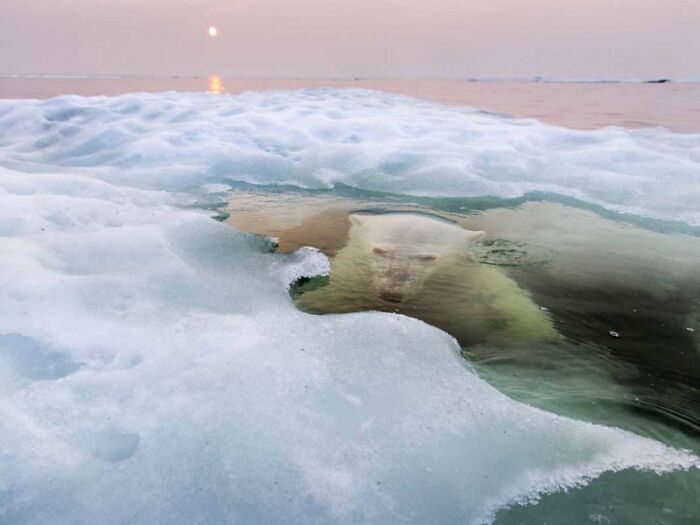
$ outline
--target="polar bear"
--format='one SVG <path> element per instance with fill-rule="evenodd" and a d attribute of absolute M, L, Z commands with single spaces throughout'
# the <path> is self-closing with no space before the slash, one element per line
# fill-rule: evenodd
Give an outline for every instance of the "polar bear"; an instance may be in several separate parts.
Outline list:
<path fill-rule="evenodd" d="M 547 340 L 557 337 L 548 317 L 517 284 L 499 268 L 474 262 L 470 254 L 472 247 L 486 236 L 484 232 L 467 230 L 445 219 L 414 213 L 361 214 L 351 214 L 348 242 L 332 260 L 330 278 L 326 286 L 302 293 L 296 300 L 301 309 L 317 313 L 345 312 L 364 310 L 394 311 L 422 319 L 451 333 L 463 344 L 491 342 Z"/>
<path fill-rule="evenodd" d="M 402 303 L 410 300 L 420 291 L 428 278 L 445 265 L 449 265 L 454 257 L 468 250 L 470 245 L 484 238 L 485 232 L 466 230 L 444 220 L 414 213 L 394 213 L 392 214 L 372 215 L 354 214 L 350 216 L 351 226 L 350 232 L 349 251 L 355 255 L 353 259 L 364 256 L 364 263 L 370 266 L 372 286 L 382 300 L 392 303 Z"/>

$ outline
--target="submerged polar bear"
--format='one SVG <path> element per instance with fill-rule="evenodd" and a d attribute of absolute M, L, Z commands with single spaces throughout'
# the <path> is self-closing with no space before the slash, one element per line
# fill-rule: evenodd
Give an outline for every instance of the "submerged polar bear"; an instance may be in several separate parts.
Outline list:
<path fill-rule="evenodd" d="M 422 289 L 427 279 L 441 268 L 454 262 L 454 258 L 466 253 L 471 245 L 484 237 L 486 232 L 466 230 L 444 220 L 410 213 L 370 215 L 353 214 L 350 218 L 352 226 L 350 233 L 349 251 L 359 250 L 359 254 L 364 254 L 371 268 L 372 283 L 380 298 L 391 303 L 400 303 L 410 300 Z"/>
<path fill-rule="evenodd" d="M 446 220 L 413 213 L 372 214 L 351 214 L 348 244 L 332 260 L 329 285 L 301 294 L 296 303 L 305 310 L 318 313 L 343 312 L 363 310 L 397 311 L 426 321 L 447 331 L 464 344 L 500 341 L 526 341 L 551 339 L 557 336 L 547 316 L 516 283 L 496 267 L 475 263 L 470 255 L 471 248 L 485 236 L 484 232 L 466 230 Z"/>

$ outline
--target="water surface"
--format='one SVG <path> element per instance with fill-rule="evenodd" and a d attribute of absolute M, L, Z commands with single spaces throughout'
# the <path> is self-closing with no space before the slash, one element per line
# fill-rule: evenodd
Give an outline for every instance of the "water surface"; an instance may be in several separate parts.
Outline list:
<path fill-rule="evenodd" d="M 241 229 L 277 238 L 280 251 L 291 251 L 305 245 L 315 246 L 339 261 L 348 240 L 353 213 L 372 214 L 420 213 L 471 230 L 483 230 L 488 234 L 481 246 L 425 280 L 420 293 L 407 299 L 384 296 L 372 287 L 371 275 L 349 280 L 354 262 L 344 260 L 342 268 L 333 260 L 330 278 L 303 279 L 292 291 L 297 306 L 310 313 L 325 314 L 372 310 L 396 312 L 423 320 L 450 333 L 460 342 L 465 358 L 483 378 L 514 399 L 570 417 L 618 427 L 679 447 L 700 452 L 700 238 L 685 235 L 662 233 L 602 217 L 598 213 L 551 202 L 528 202 L 520 205 L 458 212 L 399 198 L 387 201 L 367 193 L 363 198 L 344 198 L 335 193 L 283 193 L 236 191 L 231 194 L 228 222 Z M 698 473 L 693 471 L 660 476 L 637 472 L 610 473 L 583 489 L 545 497 L 539 504 L 501 512 L 497 523 L 560 523 L 563 514 L 574 523 L 691 523 L 698 519 Z M 515 282 L 549 320 L 558 335 L 535 340 L 519 337 L 491 338 L 499 329 L 498 320 L 485 309 L 483 324 L 466 323 L 460 310 L 475 310 L 463 292 L 463 280 L 476 266 L 498 272 Z M 355 267 L 363 272 L 359 258 Z"/>

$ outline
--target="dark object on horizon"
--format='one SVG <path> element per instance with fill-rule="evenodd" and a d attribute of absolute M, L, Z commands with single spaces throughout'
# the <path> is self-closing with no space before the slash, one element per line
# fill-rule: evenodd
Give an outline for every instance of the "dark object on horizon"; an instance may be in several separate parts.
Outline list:
<path fill-rule="evenodd" d="M 653 84 L 658 84 L 667 83 L 671 82 L 671 79 L 663 78 L 661 79 L 657 79 L 647 80 L 646 83 Z"/>

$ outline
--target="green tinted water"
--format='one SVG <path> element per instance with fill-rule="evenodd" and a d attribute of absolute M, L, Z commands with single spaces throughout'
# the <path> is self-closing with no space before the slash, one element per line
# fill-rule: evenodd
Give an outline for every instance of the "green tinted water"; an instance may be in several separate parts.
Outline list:
<path fill-rule="evenodd" d="M 667 234 L 612 220 L 595 213 L 557 203 L 526 202 L 514 207 L 459 211 L 419 203 L 289 195 L 244 194 L 231 202 L 233 224 L 244 227 L 249 213 L 262 233 L 276 235 L 287 250 L 303 244 L 320 247 L 333 257 L 330 277 L 302 280 L 291 290 L 297 306 L 306 311 L 319 314 L 372 310 L 397 312 L 419 318 L 452 334 L 460 342 L 465 357 L 481 377 L 514 399 L 563 415 L 618 427 L 700 454 L 700 238 L 678 234 Z M 498 515 L 497 523 L 700 523 L 700 473 L 696 470 L 663 475 L 630 471 L 604 475 L 584 488 L 545 497 L 537 503 L 504 510 Z M 458 228 L 486 232 L 486 237 L 443 265 L 410 265 L 410 272 L 430 272 L 423 277 L 395 271 L 395 254 L 390 265 L 400 284 L 420 282 L 419 290 L 402 295 L 383 293 L 376 277 L 379 268 L 372 258 L 387 257 L 385 245 L 372 253 L 372 242 L 360 246 L 364 231 L 351 227 L 350 214 L 359 211 L 381 214 L 412 211 L 449 220 Z M 410 228 L 403 242 L 411 242 Z"/>

